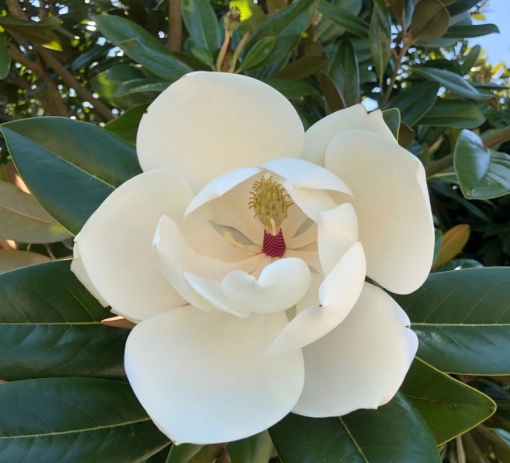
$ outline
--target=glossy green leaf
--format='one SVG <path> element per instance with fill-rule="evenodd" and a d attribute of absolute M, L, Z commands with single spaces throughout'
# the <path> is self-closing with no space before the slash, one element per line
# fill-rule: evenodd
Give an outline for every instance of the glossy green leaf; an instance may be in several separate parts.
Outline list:
<path fill-rule="evenodd" d="M 24 243 L 51 243 L 61 241 L 71 236 L 52 216 L 48 214 L 32 195 L 26 193 L 19 189 L 14 185 L 0 180 L 0 237 Z"/>
<path fill-rule="evenodd" d="M 462 39 L 483 36 L 493 33 L 499 33 L 498 27 L 494 24 L 482 24 L 478 25 L 464 25 L 454 26 L 450 27 L 447 31 L 443 36 L 443 38 L 453 38 Z"/>
<path fill-rule="evenodd" d="M 140 105 L 130 109 L 117 118 L 105 125 L 105 129 L 132 144 L 135 145 L 137 132 L 140 121 L 147 108 L 147 105 Z"/>
<path fill-rule="evenodd" d="M 395 299 L 408 314 L 412 323 L 411 327 L 417 334 L 420 340 L 418 354 L 420 358 L 442 371 L 460 374 L 489 375 L 499 375 L 510 374 L 510 304 L 510 268 L 474 268 L 431 274 L 423 286 L 411 295 L 392 295 Z"/>
<path fill-rule="evenodd" d="M 480 0 L 457 0 L 449 3 L 446 7 L 452 17 L 466 12 L 475 6 L 480 3 Z"/>
<path fill-rule="evenodd" d="M 3 26 L 7 30 L 20 35 L 32 42 L 46 48 L 58 51 L 62 51 L 62 46 L 58 35 L 53 31 L 62 24 L 61 20 L 54 16 L 50 17 L 44 18 L 36 22 L 9 17 L 0 17 L 0 26 Z"/>
<path fill-rule="evenodd" d="M 180 445 L 172 445 L 167 458 L 166 463 L 189 463 L 192 458 L 199 453 L 203 446 L 194 444 L 182 444 Z"/>
<path fill-rule="evenodd" d="M 416 68 L 416 67 L 411 70 L 417 74 L 431 81 L 437 82 L 445 87 L 453 93 L 459 96 L 474 100 L 485 100 L 493 98 L 493 95 L 486 94 L 478 92 L 479 91 L 459 75 L 448 70 L 426 67 Z"/>
<path fill-rule="evenodd" d="M 305 82 L 286 79 L 271 79 L 264 81 L 268 84 L 277 90 L 285 96 L 290 99 L 301 98 L 308 95 L 312 94 L 315 90 L 309 84 Z"/>
<path fill-rule="evenodd" d="M 182 0 L 182 17 L 188 31 L 195 45 L 202 48 L 207 49 L 213 52 L 220 48 L 222 36 L 219 24 L 214 11 L 208 0 Z"/>
<path fill-rule="evenodd" d="M 98 28 L 108 41 L 123 49 L 126 54 L 132 59 L 146 68 L 158 76 L 171 81 L 177 80 L 185 74 L 194 70 L 188 65 L 178 58 L 172 53 L 151 34 L 141 26 L 127 19 L 118 16 L 96 15 L 94 18 Z"/>
<path fill-rule="evenodd" d="M 268 463 L 273 452 L 273 444 L 268 432 L 264 431 L 260 433 L 244 439 L 229 443 L 227 447 L 228 452 L 232 461 L 238 463 Z"/>
<path fill-rule="evenodd" d="M 257 67 L 263 63 L 268 58 L 275 47 L 277 42 L 277 36 L 267 36 L 260 39 L 247 53 L 240 65 L 238 70 L 252 69 Z"/>
<path fill-rule="evenodd" d="M 399 132 L 401 121 L 400 111 L 396 107 L 391 109 L 385 110 L 382 112 L 383 118 L 386 124 L 391 131 L 395 138 L 398 139 Z"/>
<path fill-rule="evenodd" d="M 425 420 L 439 445 L 471 429 L 491 416 L 496 409 L 496 405 L 489 397 L 429 365 L 418 358 L 416 358 L 412 365 L 400 390 L 409 399 Z"/>
<path fill-rule="evenodd" d="M 419 123 L 423 125 L 459 128 L 475 128 L 484 123 L 485 117 L 483 113 L 475 103 L 467 101 L 451 100 L 447 100 L 438 98 L 431 109 L 420 119 Z"/>
<path fill-rule="evenodd" d="M 342 39 L 338 45 L 329 65 L 328 74 L 335 84 L 337 88 L 343 97 L 346 107 L 352 106 L 360 102 L 360 81 L 358 64 L 354 49 L 351 43 L 348 39 Z"/>
<path fill-rule="evenodd" d="M 94 125 L 65 118 L 51 117 L 42 117 L 10 122 L 2 125 L 2 130 L 10 153 L 18 171 L 36 198 L 52 216 L 69 231 L 74 234 L 78 233 L 87 219 L 113 190 L 125 181 L 141 172 L 134 147 L 111 133 Z"/>
<path fill-rule="evenodd" d="M 318 72 L 324 65 L 327 61 L 327 56 L 304 56 L 290 63 L 274 75 L 275 78 L 301 80 L 306 78 Z"/>
<path fill-rule="evenodd" d="M 373 12 L 370 24 L 370 30 L 369 34 L 370 42 L 370 49 L 372 58 L 372 62 L 379 80 L 379 85 L 382 86 L 383 79 L 391 56 L 391 22 L 389 12 L 385 4 L 382 0 L 377 0 L 373 2 Z"/>
<path fill-rule="evenodd" d="M 215 68 L 215 64 L 213 54 L 210 50 L 201 47 L 191 46 L 190 50 L 193 56 L 202 63 L 204 63 L 209 69 L 214 70 Z"/>
<path fill-rule="evenodd" d="M 441 462 L 434 438 L 421 416 L 402 395 L 397 395 L 387 404 L 376 410 L 360 410 L 338 418 L 310 418 L 291 414 L 269 429 L 270 434 L 282 463 L 308 463 L 312 462 L 331 463 L 345 462 L 357 463 L 418 462 L 437 463 Z"/>
<path fill-rule="evenodd" d="M 0 274 L 16 269 L 41 263 L 48 262 L 51 260 L 49 257 L 39 254 L 31 252 L 14 250 L 8 250 L 0 249 Z"/>
<path fill-rule="evenodd" d="M 0 79 L 5 79 L 9 73 L 11 64 L 11 60 L 8 51 L 5 40 L 5 34 L 0 33 Z"/>
<path fill-rule="evenodd" d="M 0 378 L 4 380 L 15 380 L 42 377 L 69 376 L 84 376 L 115 379 L 124 379 L 123 358 L 124 346 L 129 330 L 102 325 L 100 321 L 113 315 L 102 307 L 94 297 L 86 290 L 69 269 L 70 261 L 55 261 L 32 266 L 1 274 L 0 279 L 0 369 Z"/>
<path fill-rule="evenodd" d="M 481 51 L 482 51 L 481 46 L 477 45 L 473 47 L 472 47 L 464 60 L 461 65 L 461 67 L 463 74 L 467 74 L 476 64 L 480 55 Z"/>
<path fill-rule="evenodd" d="M 420 0 L 415 5 L 410 27 L 408 32 L 414 41 L 419 40 L 435 40 L 440 38 L 448 29 L 450 17 L 448 11 L 440 0 Z"/>
<path fill-rule="evenodd" d="M 510 156 L 505 153 L 500 153 L 496 151 L 485 148 L 483 141 L 480 137 L 473 132 L 464 129 L 459 136 L 456 143 L 454 153 L 454 165 L 462 192 L 467 199 L 488 199 L 504 195 L 510 193 Z"/>
<path fill-rule="evenodd" d="M 32 463 L 34 458 L 54 462 L 69 462 L 92 463 L 103 462 L 114 463 L 139 462 L 155 453 L 168 444 L 168 440 L 150 420 L 132 392 L 128 384 L 114 381 L 88 378 L 49 378 L 13 382 L 0 385 L 0 401 L 2 405 L 0 416 L 0 454 L 4 462 Z"/>
<path fill-rule="evenodd" d="M 385 107 L 386 108 L 394 107 L 399 109 L 403 121 L 412 126 L 416 124 L 433 106 L 437 98 L 437 94 L 439 89 L 439 84 L 432 82 L 418 82 L 411 85 L 402 90 L 397 96 L 391 99 Z"/>
<path fill-rule="evenodd" d="M 137 79 L 125 82 L 118 86 L 116 92 L 116 96 L 121 96 L 143 93 L 152 94 L 147 96 L 150 100 L 150 103 L 157 95 L 163 91 L 169 86 L 169 82 L 165 81 L 159 81 L 152 79 L 143 79 Z"/>
<path fill-rule="evenodd" d="M 367 23 L 356 15 L 352 13 L 348 10 L 325 0 L 321 0 L 319 4 L 319 12 L 335 24 L 345 29 L 345 30 L 358 37 L 369 37 L 369 27 Z"/>
<path fill-rule="evenodd" d="M 268 65 L 274 63 L 287 57 L 298 44 L 301 38 L 302 33 L 307 29 L 311 22 L 317 8 L 317 0 L 301 0 L 291 4 L 268 17 L 254 33 L 247 42 L 245 50 L 246 56 L 263 37 L 273 36 L 277 37 L 277 41 L 269 57 L 265 60 L 264 64 Z"/>
<path fill-rule="evenodd" d="M 320 84 L 321 90 L 324 96 L 327 107 L 326 108 L 326 114 L 328 114 L 346 108 L 345 103 L 342 96 L 339 91 L 332 79 L 325 73 L 321 71 L 320 76 Z"/>

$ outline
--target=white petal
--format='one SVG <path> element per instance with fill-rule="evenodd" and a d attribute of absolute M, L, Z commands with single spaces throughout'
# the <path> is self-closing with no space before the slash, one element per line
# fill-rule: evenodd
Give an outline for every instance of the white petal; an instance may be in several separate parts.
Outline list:
<path fill-rule="evenodd" d="M 319 212 L 318 229 L 318 248 L 320 260 L 324 274 L 328 274 L 348 249 L 358 241 L 358 228 L 356 214 L 352 205 L 353 204 L 345 203 L 329 211 Z"/>
<path fill-rule="evenodd" d="M 382 290 L 366 282 L 360 298 L 346 319 L 333 331 L 316 342 L 304 348 L 306 374 L 305 389 L 293 412 L 312 417 L 340 416 L 361 408 L 375 408 L 388 402 L 398 390 L 412 362 L 418 346 L 417 336 L 408 328 L 410 322 L 406 314 L 391 297 Z"/>
<path fill-rule="evenodd" d="M 258 278 L 241 271 L 234 271 L 225 276 L 222 282 L 222 287 L 225 294 L 237 307 L 255 312 L 268 313 L 285 310 L 295 305 L 307 292 L 310 282 L 310 271 L 307 265 L 303 260 L 296 258 L 284 258 L 271 263 L 265 267 Z"/>
<path fill-rule="evenodd" d="M 421 162 L 410 153 L 402 148 L 395 142 L 391 142 L 377 135 L 361 131 L 354 130 L 342 132 L 331 142 L 326 155 L 326 166 L 348 183 L 354 194 L 353 204 L 357 215 L 359 227 L 359 238 L 363 245 L 367 258 L 367 275 L 389 290 L 396 293 L 409 293 L 421 286 L 427 277 L 432 263 L 434 244 L 434 234 L 432 218 L 428 195 L 425 189 L 425 173 Z"/>
<path fill-rule="evenodd" d="M 172 169 L 188 180 L 196 192 L 214 178 L 225 172 L 239 167 L 254 166 L 266 161 L 284 156 L 297 157 L 301 151 L 304 138 L 302 123 L 292 105 L 279 93 L 271 87 L 253 78 L 229 73 L 190 73 L 174 83 L 151 104 L 141 120 L 137 137 L 137 149 L 140 162 L 144 171 L 162 168 Z"/>
<path fill-rule="evenodd" d="M 71 270 L 79 280 L 85 287 L 100 303 L 103 307 L 107 307 L 109 304 L 105 301 L 101 295 L 93 285 L 91 280 L 86 271 L 79 253 L 79 246 L 76 242 L 73 247 L 73 260 L 71 263 Z"/>
<path fill-rule="evenodd" d="M 153 241 L 153 246 L 155 258 L 159 265 L 162 273 L 183 298 L 190 303 L 203 310 L 211 310 L 211 304 L 197 293 L 186 277 L 186 273 L 197 274 L 205 278 L 213 279 L 219 282 L 222 278 L 230 272 L 241 268 L 250 271 L 256 270 L 263 256 L 252 256 L 246 255 L 245 261 L 233 262 L 227 262 L 197 253 L 186 240 L 176 223 L 170 218 L 163 216 L 160 220 Z M 201 225 L 197 222 L 196 226 Z"/>
<path fill-rule="evenodd" d="M 178 176 L 168 171 L 155 171 L 137 176 L 117 188 L 88 220 L 75 240 L 79 247 L 80 256 L 91 283 L 115 312 L 129 319 L 140 320 L 182 305 L 184 301 L 163 276 L 160 271 L 152 252 L 152 238 L 160 217 L 165 214 L 178 220 L 182 218 L 185 209 L 192 196 L 189 186 Z"/>
<path fill-rule="evenodd" d="M 272 340 L 287 322 L 284 314 L 252 314 L 247 320 L 217 312 L 202 312 L 189 306 L 144 321 L 133 329 L 126 344 L 125 367 L 131 385 L 138 399 L 159 428 L 176 443 L 190 443 L 203 444 L 228 442 L 250 436 L 266 429 L 280 420 L 292 409 L 302 390 L 304 379 L 302 352 L 297 351 L 281 356 L 266 356 L 266 350 Z"/>
<path fill-rule="evenodd" d="M 356 302 L 362 290 L 365 276 L 365 260 L 361 243 L 355 243 L 345 254 L 324 280 L 320 286 L 318 295 L 319 303 L 299 312 L 283 330 L 269 349 L 269 353 L 276 354 L 284 353 L 300 348 L 316 341 L 337 327 L 346 318 Z M 306 298 L 311 298 L 309 293 Z"/>
<path fill-rule="evenodd" d="M 380 110 L 374 111 L 368 114 L 363 105 L 359 104 L 346 109 L 335 112 L 319 121 L 309 128 L 305 135 L 305 141 L 303 151 L 301 155 L 302 158 L 319 165 L 324 166 L 325 154 L 328 146 L 332 139 L 339 133 L 345 130 L 356 129 L 374 133 L 379 135 L 390 141 L 395 141 L 394 137 L 384 121 Z"/>

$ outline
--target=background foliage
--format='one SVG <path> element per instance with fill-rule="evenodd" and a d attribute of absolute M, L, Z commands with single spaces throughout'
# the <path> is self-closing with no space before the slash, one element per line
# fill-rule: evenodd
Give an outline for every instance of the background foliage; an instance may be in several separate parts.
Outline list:
<path fill-rule="evenodd" d="M 0 158 L 0 325 L 0 402 L 0 460 L 20 462 L 34 461 L 34 455 L 49 455 L 49 461 L 78 462 L 227 462 L 265 463 L 338 462 L 510 462 L 510 269 L 490 266 L 510 266 L 510 236 L 507 211 L 510 205 L 510 141 L 509 73 L 504 65 L 489 65 L 475 37 L 497 32 L 496 25 L 472 22 L 483 18 L 484 0 L 233 0 L 242 15 L 240 25 L 233 14 L 225 21 L 229 4 L 218 0 L 89 0 L 0 0 L 0 116 L 3 135 Z M 227 445 L 171 447 L 145 414 L 127 384 L 122 365 L 123 346 L 128 333 L 121 321 L 100 323 L 110 316 L 70 273 L 68 260 L 55 260 L 71 256 L 72 238 L 97 206 L 119 185 L 139 172 L 134 145 L 137 125 L 146 106 L 173 81 L 194 70 L 239 72 L 269 83 L 292 101 L 306 128 L 329 113 L 362 101 L 371 109 L 379 107 L 397 139 L 425 163 L 437 229 L 436 258 L 429 281 L 410 296 L 394 296 L 409 315 L 421 342 L 418 357 L 395 400 L 376 411 L 359 411 L 340 418 L 314 420 L 291 415 L 265 433 Z"/>

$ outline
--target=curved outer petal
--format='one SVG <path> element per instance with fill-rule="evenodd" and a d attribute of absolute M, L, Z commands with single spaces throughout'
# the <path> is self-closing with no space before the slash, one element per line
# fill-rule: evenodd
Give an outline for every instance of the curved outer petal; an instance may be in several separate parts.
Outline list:
<path fill-rule="evenodd" d="M 308 129 L 305 135 L 304 147 L 301 156 L 304 159 L 319 165 L 324 166 L 325 155 L 328 145 L 337 134 L 345 130 L 357 129 L 377 134 L 389 141 L 395 142 L 395 138 L 386 124 L 382 116 L 382 112 L 379 109 L 368 114 L 363 105 L 359 104 L 349 108 L 335 112 L 317 122 Z"/>
<path fill-rule="evenodd" d="M 160 217 L 165 214 L 178 220 L 182 218 L 185 209 L 192 196 L 190 188 L 182 178 L 169 171 L 154 171 L 136 176 L 117 188 L 88 220 L 79 234 L 75 238 L 84 267 L 91 283 L 115 312 L 131 320 L 140 320 L 182 305 L 184 301 L 168 282 L 161 273 L 152 252 L 152 239 Z"/>
<path fill-rule="evenodd" d="M 80 256 L 78 243 L 75 243 L 73 249 L 73 259 L 71 263 L 71 270 L 79 280 L 92 295 L 100 302 L 103 307 L 107 307 L 109 304 L 105 301 L 101 295 L 93 285 L 91 280 L 87 273 Z"/>
<path fill-rule="evenodd" d="M 272 354 L 279 354 L 289 352 L 312 343 L 324 336 L 338 326 L 348 315 L 361 293 L 365 277 L 365 258 L 361 244 L 357 242 L 348 250 L 320 285 L 317 297 L 318 303 L 299 312 L 282 331 L 271 346 L 268 352 Z M 311 296 L 306 294 L 307 300 Z"/>
<path fill-rule="evenodd" d="M 263 162 L 283 156 L 298 157 L 303 145 L 304 133 L 302 124 L 296 112 L 288 100 L 271 87 L 255 79 L 230 73 L 197 72 L 184 76 L 161 94 L 149 107 L 140 124 L 137 137 L 137 148 L 139 160 L 144 171 L 163 168 L 171 169 L 189 180 L 195 192 L 217 176 L 234 168 L 257 165 Z"/>
<path fill-rule="evenodd" d="M 382 290 L 366 282 L 361 295 L 353 309 L 345 320 L 333 331 L 316 342 L 304 348 L 306 376 L 305 386 L 301 397 L 293 412 L 312 417 L 340 416 L 361 408 L 375 408 L 388 402 L 398 390 L 413 360 L 418 344 L 416 335 L 408 328 L 409 318 L 392 298 Z"/>
<path fill-rule="evenodd" d="M 287 322 L 285 314 L 253 314 L 245 320 L 216 311 L 203 313 L 189 305 L 144 321 L 133 329 L 126 343 L 125 365 L 130 384 L 141 403 L 159 428 L 177 444 L 186 443 L 206 444 L 233 441 L 263 431 L 284 417 L 296 403 L 303 387 L 304 373 L 302 353 L 298 350 L 283 356 L 267 356 L 266 351 L 269 344 Z"/>
<path fill-rule="evenodd" d="M 367 275 L 389 290 L 396 293 L 409 293 L 421 286 L 427 277 L 432 264 L 434 244 L 434 230 L 428 194 L 425 188 L 425 174 L 423 166 L 417 158 L 394 142 L 388 141 L 378 135 L 356 130 L 350 130 L 337 135 L 328 148 L 326 156 L 326 166 L 348 183 L 354 194 L 353 204 L 357 215 L 359 227 L 359 238 L 363 245 L 367 259 Z"/>

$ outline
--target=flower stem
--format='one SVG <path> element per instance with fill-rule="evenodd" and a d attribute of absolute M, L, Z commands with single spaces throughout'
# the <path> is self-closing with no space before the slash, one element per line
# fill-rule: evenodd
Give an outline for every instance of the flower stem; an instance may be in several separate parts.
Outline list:
<path fill-rule="evenodd" d="M 231 39 L 232 35 L 232 32 L 226 30 L 224 40 L 221 47 L 217 58 L 216 65 L 216 71 L 220 72 L 223 68 L 223 62 L 224 62 Z"/>

